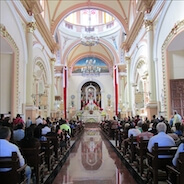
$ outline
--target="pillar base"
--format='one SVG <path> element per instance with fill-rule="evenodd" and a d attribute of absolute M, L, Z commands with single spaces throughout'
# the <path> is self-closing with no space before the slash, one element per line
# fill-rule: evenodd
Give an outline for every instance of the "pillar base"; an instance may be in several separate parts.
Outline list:
<path fill-rule="evenodd" d="M 151 120 L 153 115 L 157 115 L 157 103 L 155 102 L 149 102 L 146 106 L 147 116 L 149 120 Z"/>
<path fill-rule="evenodd" d="M 37 119 L 38 113 L 38 108 L 33 105 L 26 105 L 25 110 L 26 117 L 25 122 L 29 116 L 33 123 L 34 122 L 35 122 L 36 117 Z"/>
<path fill-rule="evenodd" d="M 128 117 L 128 115 L 131 119 L 132 115 L 132 111 L 129 107 L 129 109 L 127 109 L 126 113 L 126 117 Z"/>

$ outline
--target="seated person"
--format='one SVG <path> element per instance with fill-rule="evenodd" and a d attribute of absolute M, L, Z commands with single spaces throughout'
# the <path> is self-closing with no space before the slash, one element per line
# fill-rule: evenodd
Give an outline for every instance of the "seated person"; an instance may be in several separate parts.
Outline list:
<path fill-rule="evenodd" d="M 12 156 L 12 152 L 16 152 L 20 162 L 20 167 L 22 167 L 25 163 L 25 161 L 18 147 L 14 144 L 9 142 L 11 136 L 11 132 L 9 128 L 7 127 L 1 127 L 0 130 L 0 157 Z M 27 167 L 26 165 L 25 174 L 27 178 L 27 184 L 30 184 L 31 174 L 31 169 L 28 165 Z M 1 168 L 1 171 L 5 172 L 9 170 L 8 168 Z"/>
<path fill-rule="evenodd" d="M 153 133 L 149 132 L 148 131 L 148 127 L 149 127 L 148 123 L 143 123 L 142 126 L 142 130 L 143 132 L 137 136 L 137 141 L 140 141 L 140 138 L 143 137 L 143 140 L 149 140 L 153 135 Z"/>
<path fill-rule="evenodd" d="M 42 128 L 42 135 L 45 135 L 49 132 L 51 132 L 51 128 L 47 125 L 49 124 L 44 124 Z"/>
<path fill-rule="evenodd" d="M 173 132 L 179 136 L 182 136 L 183 134 L 182 130 L 181 129 L 181 123 L 179 122 L 174 124 L 176 125 L 175 126 L 176 130 Z"/>
<path fill-rule="evenodd" d="M 156 127 L 158 134 L 153 136 L 153 137 L 150 138 L 148 143 L 148 147 L 147 147 L 149 152 L 152 152 L 152 147 L 154 147 L 154 144 L 157 143 L 158 143 L 158 146 L 175 146 L 175 142 L 173 138 L 167 134 L 166 133 L 167 127 L 165 123 L 161 122 L 159 123 L 158 123 Z M 165 157 L 165 155 L 162 156 L 163 157 Z M 161 155 L 160 157 L 161 158 Z"/>
<path fill-rule="evenodd" d="M 39 147 L 40 145 L 40 141 L 36 138 L 34 137 L 34 133 L 32 128 L 30 127 L 29 127 L 25 129 L 25 137 L 20 141 L 19 146 L 22 148 L 30 148 Z"/>
<path fill-rule="evenodd" d="M 122 143 L 124 146 L 126 150 L 128 147 L 128 143 L 130 139 L 131 135 L 133 135 L 133 137 L 137 137 L 140 133 L 141 135 L 140 127 L 142 126 L 142 122 L 138 122 L 138 126 L 134 127 L 135 128 L 130 128 L 128 131 L 128 138 L 124 139 Z M 136 144 L 136 142 L 133 143 Z"/>
<path fill-rule="evenodd" d="M 40 140 L 38 141 L 47 141 L 47 138 L 43 135 L 42 134 L 42 129 L 44 125 L 43 124 L 39 124 L 34 130 L 34 137 L 38 139 Z"/>
<path fill-rule="evenodd" d="M 135 137 L 139 135 L 140 134 L 141 134 L 142 127 L 141 129 L 142 125 L 142 123 L 140 120 L 137 124 L 137 126 L 133 128 L 130 128 L 128 131 L 128 135 L 129 139 L 132 134 L 134 137 Z"/>
<path fill-rule="evenodd" d="M 24 138 L 25 132 L 24 131 L 24 127 L 22 123 L 17 125 L 16 124 L 16 129 L 14 129 L 13 134 L 13 140 L 15 141 L 19 141 Z"/>
<path fill-rule="evenodd" d="M 177 151 L 172 161 L 173 165 L 176 166 L 177 164 L 177 160 L 179 157 L 179 153 L 184 152 L 184 142 L 182 142 L 178 147 Z"/>

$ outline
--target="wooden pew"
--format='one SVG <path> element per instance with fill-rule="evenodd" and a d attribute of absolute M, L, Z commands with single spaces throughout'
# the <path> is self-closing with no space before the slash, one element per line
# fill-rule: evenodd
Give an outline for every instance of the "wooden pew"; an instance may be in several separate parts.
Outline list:
<path fill-rule="evenodd" d="M 55 162 L 54 153 L 54 145 L 52 145 L 52 143 L 48 138 L 47 141 L 40 141 L 41 147 L 42 152 L 46 153 L 44 154 L 45 156 L 45 161 L 47 165 L 48 169 L 48 171 L 51 171 L 53 168 Z"/>
<path fill-rule="evenodd" d="M 59 160 L 59 158 L 61 155 L 60 140 L 59 136 L 57 135 L 46 135 L 46 138 L 50 140 L 52 145 L 54 146 L 54 151 L 55 159 L 58 160 Z"/>
<path fill-rule="evenodd" d="M 179 154 L 179 159 L 178 157 L 177 165 L 176 167 L 167 165 L 167 169 L 169 174 L 168 175 L 167 183 L 170 184 L 183 184 L 184 180 L 184 152 L 183 152 Z M 173 177 L 174 176 L 175 181 L 173 182 L 171 178 Z"/>
<path fill-rule="evenodd" d="M 136 136 L 131 135 L 128 142 L 128 152 L 127 150 L 129 157 L 130 163 L 133 163 L 134 159 L 135 161 L 136 156 L 136 152 L 137 138 Z"/>
<path fill-rule="evenodd" d="M 158 147 L 158 143 L 155 143 L 153 148 L 152 149 L 152 153 L 147 153 L 147 157 L 148 161 L 147 165 L 148 169 L 148 178 L 150 178 L 149 182 L 156 184 L 158 184 L 158 181 L 163 180 L 165 181 L 167 178 L 166 167 L 167 163 L 168 165 L 172 165 L 172 160 L 177 150 L 177 148 L 176 146 L 172 146 Z M 161 157 L 159 156 L 163 156 L 165 157 L 167 154 L 167 158 L 159 158 Z M 163 172 L 158 172 L 161 171 Z"/>
<path fill-rule="evenodd" d="M 138 167 L 137 167 L 140 174 L 142 176 L 144 169 L 146 166 L 146 164 L 144 164 L 145 158 L 146 160 L 148 150 L 147 149 L 148 141 L 150 140 L 143 140 L 143 137 L 141 137 L 139 142 L 138 143 L 136 147 L 137 151 L 137 155 Z"/>
<path fill-rule="evenodd" d="M 40 147 L 36 147 L 34 148 L 21 148 L 21 151 L 25 159 L 27 164 L 31 167 L 33 167 L 33 172 L 35 173 L 36 179 L 36 184 L 43 183 L 44 176 L 45 160 L 44 156 L 44 152 L 41 152 L 41 148 Z"/>
<path fill-rule="evenodd" d="M 25 164 L 24 166 L 20 167 L 19 159 L 16 152 L 12 152 L 12 156 L 10 157 L 0 157 L 0 169 L 3 168 L 9 168 L 12 170 L 6 172 L 0 171 L 0 183 L 9 184 L 25 184 L 27 180 L 25 174 L 25 169 L 27 165 Z"/>

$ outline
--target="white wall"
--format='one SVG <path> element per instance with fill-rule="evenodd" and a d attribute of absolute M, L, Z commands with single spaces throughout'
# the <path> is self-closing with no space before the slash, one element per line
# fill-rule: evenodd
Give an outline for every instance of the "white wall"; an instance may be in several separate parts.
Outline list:
<path fill-rule="evenodd" d="M 1 54 L 0 57 L 1 58 L 0 63 L 0 113 L 6 114 L 7 113 L 11 111 L 11 101 L 12 79 L 12 54 Z"/>
<path fill-rule="evenodd" d="M 169 52 L 169 57 L 168 57 L 170 64 L 170 79 L 184 79 L 184 51 L 182 50 L 183 51 L 179 51 Z"/>

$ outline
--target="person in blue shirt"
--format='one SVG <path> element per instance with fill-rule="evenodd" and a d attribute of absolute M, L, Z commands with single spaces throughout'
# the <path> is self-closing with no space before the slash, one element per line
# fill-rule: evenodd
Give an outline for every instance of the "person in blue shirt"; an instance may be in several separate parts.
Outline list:
<path fill-rule="evenodd" d="M 4 126 L 2 127 L 0 127 L 0 157 L 4 157 L 8 156 L 6 157 L 12 156 L 12 152 L 16 152 L 19 159 L 20 165 L 21 168 L 25 163 L 25 161 L 18 147 L 14 144 L 10 142 L 9 143 L 11 136 L 11 131 L 8 127 Z M 27 167 L 26 165 L 25 174 L 27 178 L 27 184 L 30 184 L 31 176 L 31 169 L 28 165 Z M 9 171 L 9 168 L 1 168 L 0 171 L 5 172 Z"/>

